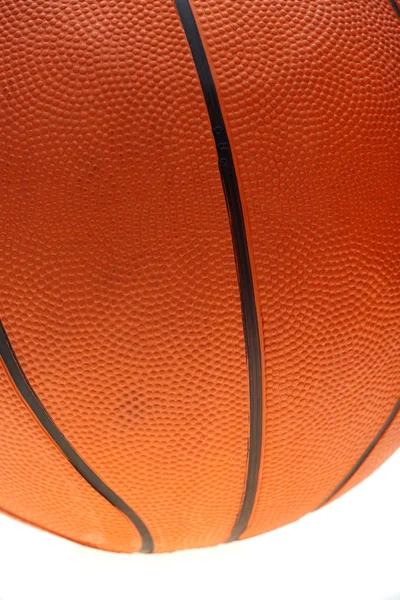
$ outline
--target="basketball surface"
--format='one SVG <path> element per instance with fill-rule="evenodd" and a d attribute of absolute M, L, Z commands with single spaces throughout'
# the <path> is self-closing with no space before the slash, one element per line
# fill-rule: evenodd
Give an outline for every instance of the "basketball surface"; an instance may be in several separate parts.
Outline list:
<path fill-rule="evenodd" d="M 400 446 L 400 6 L 396 0 L 295 0 L 152 0 L 53 0 L 1 0 L 0 13 L 0 511 L 80 543 L 118 552 L 161 552 L 211 545 L 253 536 L 287 524 L 333 500 L 369 475 Z"/>

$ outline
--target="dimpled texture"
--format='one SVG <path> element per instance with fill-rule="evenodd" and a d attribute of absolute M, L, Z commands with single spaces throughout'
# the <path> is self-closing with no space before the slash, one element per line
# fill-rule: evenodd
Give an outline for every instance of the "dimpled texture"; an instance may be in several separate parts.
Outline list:
<path fill-rule="evenodd" d="M 371 452 L 363 462 L 348 482 L 344 484 L 338 492 L 333 496 L 332 500 L 336 499 L 357 485 L 382 465 L 386 460 L 390 458 L 399 447 L 400 431 L 400 417 L 399 413 L 382 436 L 377 446 L 375 446 Z"/>
<path fill-rule="evenodd" d="M 0 316 L 28 379 L 58 427 L 95 473 L 139 515 L 149 528 L 158 551 L 209 545 L 227 540 L 239 512 L 246 483 L 249 424 L 248 379 L 235 260 L 213 136 L 193 60 L 173 1 L 73 0 L 38 1 L 0 0 L 1 97 L 0 179 Z M 262 461 L 255 507 L 245 537 L 289 523 L 319 505 L 346 476 L 385 422 L 400 394 L 400 301 L 399 282 L 400 188 L 399 161 L 400 21 L 388 0 L 295 0 L 192 0 L 192 4 L 211 67 L 231 143 L 243 205 L 263 347 L 265 384 Z M 23 399 L 4 385 L 3 422 L 16 433 L 11 455 L 0 441 L 1 453 L 14 462 L 2 472 L 9 491 L 0 496 L 2 509 L 55 532 L 113 550 L 137 549 L 137 536 L 112 522 L 114 509 L 93 508 L 84 482 L 72 471 L 68 474 L 77 490 L 74 520 L 66 512 L 62 467 L 66 459 L 53 447 L 55 464 L 41 469 L 40 479 L 32 480 L 33 463 L 49 460 L 51 443 L 28 410 L 15 412 Z M 399 446 L 398 417 L 345 489 L 358 482 Z M 25 430 L 38 446 L 29 463 L 21 449 Z M 52 497 L 40 505 L 41 485 Z M 85 528 L 87 512 L 95 516 Z"/>
<path fill-rule="evenodd" d="M 400 127 L 399 112 L 400 72 L 400 22 L 389 2 L 369 0 L 242 1 L 193 0 L 195 10 L 214 75 L 229 132 L 248 221 L 248 234 L 253 254 L 264 341 L 266 393 L 265 397 L 264 444 L 259 488 L 254 511 L 245 536 L 254 535 L 285 524 L 316 508 L 348 474 L 385 422 L 400 395 L 400 171 Z"/>
<path fill-rule="evenodd" d="M 59 429 L 95 473 L 136 512 L 150 530 L 157 552 L 213 544 L 227 540 L 239 511 L 246 479 L 249 420 L 248 377 L 234 252 L 214 141 L 195 67 L 174 3 L 162 1 L 42 1 L 3 0 L 0 4 L 0 43 L 2 59 L 1 136 L 0 314 L 11 343 L 31 385 Z M 49 476 L 48 487 L 56 489 L 56 479 Z M 32 500 L 26 495 L 24 511 Z M 20 463 L 21 478 L 27 467 Z"/>
<path fill-rule="evenodd" d="M 11 382 L 2 360 L 0 359 L 0 505 L 2 509 L 21 519 L 83 544 L 111 550 L 130 552 L 139 550 L 141 543 L 140 537 L 127 518 L 102 497 L 79 475 L 31 414 Z"/>

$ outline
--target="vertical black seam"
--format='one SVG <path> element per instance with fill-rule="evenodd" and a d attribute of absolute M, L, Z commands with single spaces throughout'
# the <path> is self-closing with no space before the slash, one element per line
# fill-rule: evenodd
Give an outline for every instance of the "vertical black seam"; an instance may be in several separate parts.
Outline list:
<path fill-rule="evenodd" d="M 3 325 L 0 320 L 0 355 L 9 374 L 23 399 L 31 409 L 40 423 L 60 449 L 74 468 L 91 486 L 95 490 L 111 504 L 123 513 L 133 524 L 142 538 L 142 545 L 140 551 L 147 554 L 154 550 L 154 544 L 149 530 L 140 518 L 111 488 L 106 485 L 86 463 L 75 450 L 55 424 L 30 384 L 17 358 Z"/>
<path fill-rule="evenodd" d="M 395 418 L 400 409 L 400 399 L 399 399 L 381 429 L 346 476 L 323 501 L 318 506 L 315 510 L 318 510 L 328 503 L 345 485 L 359 469 L 374 449 Z"/>
<path fill-rule="evenodd" d="M 247 478 L 241 508 L 229 538 L 228 542 L 238 539 L 246 529 L 253 510 L 258 484 L 261 457 L 262 437 L 262 359 L 259 327 L 252 271 L 241 200 L 230 143 L 211 70 L 192 9 L 188 0 L 174 0 L 190 48 L 206 104 L 217 151 L 220 175 L 227 205 L 239 284 L 244 335 L 247 359 L 249 382 L 250 412 L 250 429 L 248 449 L 248 465 Z"/>
<path fill-rule="evenodd" d="M 399 18 L 400 16 L 400 8 L 396 2 L 396 0 L 388 0 L 397 14 Z"/>

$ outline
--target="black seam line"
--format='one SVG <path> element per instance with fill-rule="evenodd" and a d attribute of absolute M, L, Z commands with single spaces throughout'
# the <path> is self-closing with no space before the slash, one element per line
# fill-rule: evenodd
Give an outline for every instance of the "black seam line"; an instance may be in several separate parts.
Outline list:
<path fill-rule="evenodd" d="M 140 552 L 149 553 L 153 551 L 154 545 L 150 532 L 144 523 L 136 513 L 110 488 L 98 477 L 79 455 L 54 423 L 31 386 L 16 356 L 3 325 L 0 320 L 0 355 L 13 381 L 22 397 L 32 410 L 41 424 L 75 469 L 91 486 L 111 504 L 122 512 L 133 524 L 142 538 L 142 546 Z"/>
<path fill-rule="evenodd" d="M 385 423 L 376 436 L 366 449 L 359 459 L 350 471 L 342 481 L 335 488 L 328 496 L 315 510 L 317 510 L 321 508 L 331 500 L 351 478 L 354 475 L 376 446 L 395 418 L 400 409 L 400 398 L 395 405 L 388 418 Z"/>
<path fill-rule="evenodd" d="M 399 17 L 400 17 L 400 7 L 397 5 L 396 0 L 389 0 L 390 3 Z"/>
<path fill-rule="evenodd" d="M 225 196 L 229 218 L 238 276 L 249 379 L 250 415 L 250 431 L 248 447 L 248 465 L 247 478 L 241 508 L 227 543 L 238 539 L 246 529 L 253 510 L 258 483 L 260 466 L 262 441 L 262 366 L 260 336 L 252 272 L 243 213 L 238 184 L 231 148 L 211 70 L 190 3 L 186 0 L 174 0 L 192 55 L 205 100 L 217 150 L 219 169 Z"/>

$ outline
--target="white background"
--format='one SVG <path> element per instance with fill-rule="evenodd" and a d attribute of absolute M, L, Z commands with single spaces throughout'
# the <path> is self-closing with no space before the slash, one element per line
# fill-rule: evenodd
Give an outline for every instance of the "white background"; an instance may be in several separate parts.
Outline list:
<path fill-rule="evenodd" d="M 118 555 L 86 548 L 0 515 L 0 600 L 148 600 L 170 598 L 174 600 L 221 599 L 277 599 L 400 600 L 400 450 L 382 468 L 349 493 L 323 509 L 289 526 L 250 540 L 203 550 L 179 552 L 167 555 Z"/>

